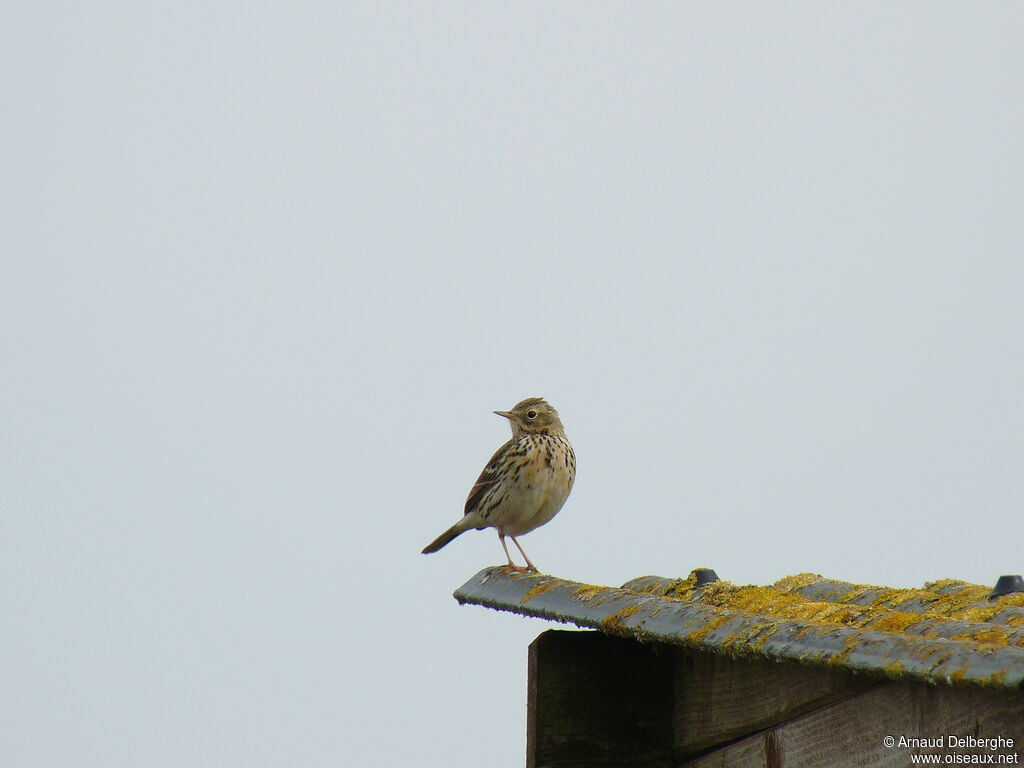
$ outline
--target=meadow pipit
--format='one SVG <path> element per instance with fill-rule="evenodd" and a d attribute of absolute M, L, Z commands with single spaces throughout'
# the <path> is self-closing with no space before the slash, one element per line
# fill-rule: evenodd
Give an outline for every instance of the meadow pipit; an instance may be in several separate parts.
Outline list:
<path fill-rule="evenodd" d="M 516 538 L 550 521 L 561 509 L 573 486 L 576 468 L 574 453 L 555 409 L 541 398 L 533 397 L 521 401 L 510 411 L 494 411 L 510 421 L 513 437 L 495 452 L 471 489 L 465 505 L 464 517 L 423 549 L 423 554 L 436 552 L 462 533 L 471 529 L 495 528 L 508 561 L 507 570 L 524 570 L 512 561 L 504 539 L 507 535 L 520 551 L 527 564 L 525 570 L 536 571 L 536 566 L 530 560 Z"/>

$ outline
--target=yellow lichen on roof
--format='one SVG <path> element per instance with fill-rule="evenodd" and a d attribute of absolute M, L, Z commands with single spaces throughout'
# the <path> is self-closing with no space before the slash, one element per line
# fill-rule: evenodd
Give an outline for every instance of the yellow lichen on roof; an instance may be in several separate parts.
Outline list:
<path fill-rule="evenodd" d="M 712 618 L 700 627 L 687 635 L 687 639 L 695 643 L 699 643 L 720 626 L 727 621 L 726 615 L 720 615 Z"/>
<path fill-rule="evenodd" d="M 770 616 L 781 619 L 792 619 L 829 624 L 850 625 L 864 610 L 826 602 L 814 601 L 798 595 L 780 592 L 773 587 L 737 586 L 721 581 L 706 586 L 700 596 L 700 602 L 718 607 Z"/>
<path fill-rule="evenodd" d="M 806 572 L 787 576 L 775 582 L 774 587 L 784 592 L 794 591 L 800 588 L 813 584 L 819 583 L 826 580 L 822 575 Z"/>
<path fill-rule="evenodd" d="M 927 590 L 889 588 L 866 585 L 849 585 L 845 592 L 829 600 L 817 600 L 806 597 L 796 590 L 828 580 L 813 573 L 786 577 L 769 586 L 738 586 L 726 581 L 716 581 L 697 588 L 695 572 L 669 586 L 665 598 L 691 601 L 714 607 L 783 620 L 795 620 L 817 625 L 837 626 L 900 634 L 915 624 L 914 634 L 929 637 L 943 637 L 942 629 L 950 619 L 982 624 L 1008 606 L 1022 602 L 1024 595 L 1010 595 L 990 602 L 977 600 L 978 586 L 952 580 L 933 582 Z M 963 632 L 952 639 L 1024 647 L 1024 639 L 1008 638 L 1005 626 L 993 625 Z M 938 594 L 935 590 L 955 583 L 965 586 L 948 594 Z M 913 606 L 914 610 L 900 609 Z"/>
<path fill-rule="evenodd" d="M 980 586 L 945 579 L 922 590 L 884 588 L 823 579 L 811 573 L 788 577 L 768 586 L 739 586 L 723 581 L 706 582 L 714 574 L 704 571 L 676 581 L 655 576 L 637 577 L 618 589 L 546 577 L 513 575 L 492 586 L 492 569 L 486 569 L 455 592 L 457 600 L 544 618 L 553 618 L 643 642 L 668 643 L 731 656 L 794 662 L 938 683 L 958 683 L 1019 690 L 1024 676 L 1024 610 L 1024 594 L 1011 594 L 995 600 L 979 600 Z"/>
<path fill-rule="evenodd" d="M 978 601 L 974 607 L 965 611 L 965 615 L 969 615 L 973 612 L 983 612 L 990 618 L 1009 608 L 1020 608 L 1024 607 L 1024 593 L 1010 593 L 991 600 L 986 600 Z M 1010 621 L 1011 624 L 1016 622 Z"/>
<path fill-rule="evenodd" d="M 905 677 L 904 666 L 901 662 L 896 661 L 882 667 L 882 671 L 890 678 L 899 680 Z"/>
<path fill-rule="evenodd" d="M 996 645 L 1007 645 L 1008 639 L 1005 627 L 995 624 L 994 624 L 974 630 L 954 635 L 949 639 L 960 640 L 968 640 L 981 643 L 988 643 Z"/>
<path fill-rule="evenodd" d="M 583 585 L 573 591 L 573 597 L 584 602 L 607 599 L 617 593 L 613 588 L 590 585 Z"/>
<path fill-rule="evenodd" d="M 628 630 L 625 626 L 625 622 L 640 610 L 640 606 L 633 604 L 625 607 L 601 621 L 602 628 L 606 631 L 613 634 L 629 634 Z"/>
<path fill-rule="evenodd" d="M 923 615 L 976 622 L 985 622 L 1008 607 L 1024 607 L 1024 593 L 1013 593 L 988 601 L 989 588 L 951 579 L 927 583 L 924 589 L 881 587 L 872 585 L 854 584 L 844 593 L 833 598 L 837 603 L 864 605 L 871 608 L 887 610 L 901 610 L 901 606 L 908 604 L 919 606 L 920 610 L 911 611 Z M 812 574 L 802 574 L 796 577 L 787 577 L 775 583 L 775 587 L 793 591 L 817 582 L 808 580 Z M 953 585 L 963 585 L 960 589 L 941 594 L 937 590 Z M 1013 625 L 1024 625 L 1024 620 L 1015 618 L 1007 622 Z"/>
<path fill-rule="evenodd" d="M 938 592 L 943 590 L 953 593 L 967 596 L 974 600 L 979 601 L 986 600 L 991 590 L 988 586 L 970 583 L 955 579 L 942 579 L 932 582 L 928 582 L 924 585 L 923 589 L 927 591 Z"/>
<path fill-rule="evenodd" d="M 965 662 L 949 676 L 952 682 L 957 683 L 961 681 L 966 673 L 969 669 L 969 665 Z"/>
<path fill-rule="evenodd" d="M 779 628 L 779 623 L 767 617 L 764 621 L 752 623 L 732 632 L 722 640 L 722 648 L 733 653 L 740 653 L 747 655 L 760 651 L 767 642 Z"/>
<path fill-rule="evenodd" d="M 697 576 L 698 570 L 694 569 L 685 579 L 679 579 L 674 582 L 668 587 L 663 596 L 675 599 L 689 599 L 697 589 Z M 718 581 L 711 584 L 704 587 L 712 586 Z"/>
<path fill-rule="evenodd" d="M 699 595 L 699 602 L 716 607 L 772 617 L 776 619 L 791 620 L 840 626 L 859 627 L 878 621 L 892 613 L 860 606 L 813 600 L 794 593 L 780 591 L 777 587 L 737 586 L 727 582 L 719 581 L 705 586 Z M 910 624 L 912 619 L 889 618 L 890 625 L 899 624 L 899 632 Z M 912 620 L 920 620 L 921 616 L 913 613 Z"/>
<path fill-rule="evenodd" d="M 537 596 L 543 594 L 559 585 L 558 581 L 551 580 L 543 581 L 532 588 L 521 598 L 520 602 L 524 603 Z"/>
<path fill-rule="evenodd" d="M 907 627 L 922 621 L 922 615 L 917 613 L 909 612 L 891 611 L 887 611 L 882 616 L 870 619 L 862 625 L 877 631 L 901 633 L 905 631 Z"/>
<path fill-rule="evenodd" d="M 826 663 L 830 666 L 837 667 L 845 666 L 850 655 L 852 654 L 860 640 L 860 633 L 851 633 L 844 641 L 841 650 L 833 654 L 826 659 Z"/>
<path fill-rule="evenodd" d="M 988 684 L 995 685 L 1002 685 L 1007 675 L 1007 670 L 1000 670 L 990 675 L 988 679 Z"/>

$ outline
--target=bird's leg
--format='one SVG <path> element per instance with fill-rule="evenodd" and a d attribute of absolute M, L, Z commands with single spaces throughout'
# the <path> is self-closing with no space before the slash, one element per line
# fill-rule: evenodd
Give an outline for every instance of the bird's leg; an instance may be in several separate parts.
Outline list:
<path fill-rule="evenodd" d="M 508 561 L 507 565 L 502 567 L 502 570 L 507 573 L 518 571 L 528 570 L 528 568 L 516 565 L 513 561 L 509 553 L 505 539 L 505 535 L 499 532 L 498 536 Z M 516 541 L 514 537 L 511 537 L 514 543 Z M 516 542 L 517 547 L 520 546 Z M 519 551 L 522 551 L 521 546 Z"/>
<path fill-rule="evenodd" d="M 514 536 L 510 536 L 511 539 L 516 546 L 519 550 L 527 564 L 527 569 L 534 572 L 538 572 L 537 568 L 530 560 L 523 549 Z"/>
<path fill-rule="evenodd" d="M 508 562 L 507 569 L 513 569 L 516 567 L 510 556 L 505 540 L 505 536 L 499 533 L 499 540 L 502 546 Z"/>

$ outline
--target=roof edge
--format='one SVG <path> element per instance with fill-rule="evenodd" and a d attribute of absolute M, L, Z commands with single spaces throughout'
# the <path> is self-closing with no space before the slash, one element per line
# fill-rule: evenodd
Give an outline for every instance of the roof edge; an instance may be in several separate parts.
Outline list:
<path fill-rule="evenodd" d="M 891 679 L 1014 690 L 1024 688 L 1024 649 L 960 640 L 930 638 L 787 619 L 653 596 L 622 588 L 596 586 L 545 575 L 506 571 L 501 566 L 483 569 L 453 593 L 460 604 L 469 604 L 567 623 L 645 642 L 654 641 L 737 657 L 771 659 L 877 675 Z"/>

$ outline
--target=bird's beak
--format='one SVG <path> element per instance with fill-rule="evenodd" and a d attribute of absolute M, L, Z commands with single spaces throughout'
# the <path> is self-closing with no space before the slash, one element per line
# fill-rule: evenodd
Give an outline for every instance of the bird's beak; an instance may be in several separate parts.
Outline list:
<path fill-rule="evenodd" d="M 514 414 L 507 411 L 503 411 L 497 410 L 493 412 L 498 415 L 506 418 L 510 420 L 514 418 Z"/>

